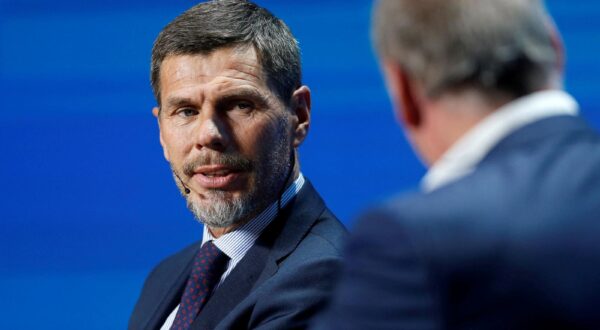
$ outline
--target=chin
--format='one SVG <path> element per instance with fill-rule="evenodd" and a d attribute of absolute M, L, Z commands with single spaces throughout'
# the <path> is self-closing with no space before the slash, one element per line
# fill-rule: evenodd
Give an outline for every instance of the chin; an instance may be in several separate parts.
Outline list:
<path fill-rule="evenodd" d="M 187 198 L 187 204 L 188 208 L 194 215 L 198 221 L 212 228 L 224 228 L 234 226 L 241 222 L 245 222 L 254 208 L 250 199 L 239 196 L 231 196 L 229 192 L 220 191 L 216 191 L 208 194 L 204 198 L 200 197 L 200 200 L 193 200 L 193 198 Z"/>

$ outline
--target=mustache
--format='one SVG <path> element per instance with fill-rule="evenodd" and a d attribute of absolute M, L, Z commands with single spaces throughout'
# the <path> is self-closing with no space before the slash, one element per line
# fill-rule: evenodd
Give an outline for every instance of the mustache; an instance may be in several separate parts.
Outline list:
<path fill-rule="evenodd" d="M 235 171 L 251 171 L 254 167 L 253 163 L 250 159 L 246 158 L 239 154 L 227 153 L 223 153 L 221 154 L 202 154 L 197 157 L 183 166 L 183 173 L 189 177 L 193 176 L 196 168 L 207 165 L 221 165 L 229 168 Z"/>

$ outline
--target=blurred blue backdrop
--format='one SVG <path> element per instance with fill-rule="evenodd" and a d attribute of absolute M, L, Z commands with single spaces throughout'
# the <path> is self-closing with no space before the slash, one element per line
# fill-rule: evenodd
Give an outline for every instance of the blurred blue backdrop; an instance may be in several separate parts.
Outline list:
<path fill-rule="evenodd" d="M 158 261 L 201 236 L 201 227 L 192 219 L 174 185 L 158 142 L 157 127 L 150 111 L 154 103 L 147 76 L 152 41 L 165 24 L 196 2 L 191 1 L 117 0 L 0 0 L 0 185 L 0 329 L 123 329 L 147 273 Z M 316 1 L 264 1 L 259 1 L 287 22 L 299 40 L 303 51 L 304 80 L 313 90 L 313 122 L 309 138 L 301 150 L 302 168 L 340 218 L 350 226 L 353 216 L 366 206 L 390 194 L 416 186 L 424 170 L 412 154 L 394 120 L 369 42 L 370 1 Z M 596 58 L 600 49 L 600 3 L 594 0 L 551 0 L 547 3 L 561 30 L 567 47 L 567 89 L 581 101 L 583 115 L 600 127 L 600 94 L 595 91 L 600 68 Z"/>

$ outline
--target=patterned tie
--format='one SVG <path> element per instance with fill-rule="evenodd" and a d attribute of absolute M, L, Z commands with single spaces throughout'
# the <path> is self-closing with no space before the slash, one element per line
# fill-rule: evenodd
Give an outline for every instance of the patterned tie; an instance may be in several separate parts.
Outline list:
<path fill-rule="evenodd" d="M 192 323 L 197 316 L 209 297 L 214 287 L 219 281 L 228 260 L 228 257 L 214 245 L 212 241 L 208 241 L 202 246 L 195 258 L 193 267 L 182 296 L 179 308 L 172 326 L 170 330 L 182 330 L 189 329 Z"/>

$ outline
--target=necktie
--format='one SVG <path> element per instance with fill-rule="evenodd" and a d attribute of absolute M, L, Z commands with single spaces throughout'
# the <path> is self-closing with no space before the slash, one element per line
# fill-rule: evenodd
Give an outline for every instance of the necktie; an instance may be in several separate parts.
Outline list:
<path fill-rule="evenodd" d="M 228 257 L 215 246 L 211 240 L 202 246 L 195 258 L 192 270 L 181 299 L 180 305 L 174 321 L 171 330 L 182 330 L 189 329 L 192 323 L 197 316 L 209 297 L 215 285 L 218 283 L 227 263 Z"/>

